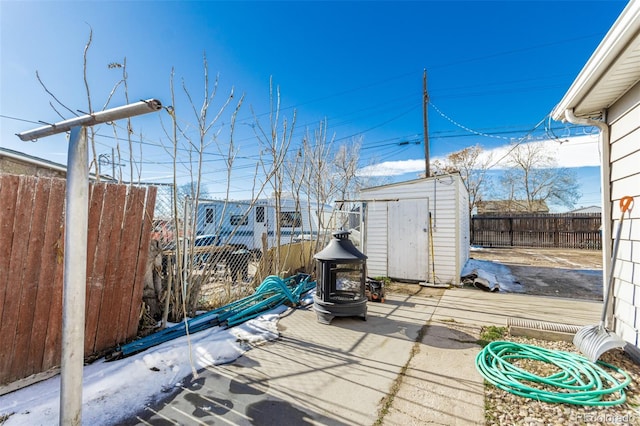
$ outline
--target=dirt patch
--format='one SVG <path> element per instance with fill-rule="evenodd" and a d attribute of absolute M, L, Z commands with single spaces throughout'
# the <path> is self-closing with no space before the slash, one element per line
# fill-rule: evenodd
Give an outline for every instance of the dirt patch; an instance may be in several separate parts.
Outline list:
<path fill-rule="evenodd" d="M 526 248 L 472 248 L 470 255 L 473 259 L 501 264 L 508 268 L 518 284 L 517 291 L 526 294 L 565 297 L 592 300 L 602 300 L 602 255 L 601 251 L 567 249 Z"/>
<path fill-rule="evenodd" d="M 409 295 L 413 296 L 416 295 L 420 295 L 424 297 L 429 297 L 440 296 L 444 293 L 444 289 L 438 288 L 431 288 L 425 287 L 415 283 L 405 283 L 393 281 L 386 284 L 385 287 L 385 291 L 388 293 Z"/>
<path fill-rule="evenodd" d="M 534 266 L 556 268 L 591 269 L 602 270 L 602 252 L 591 250 L 565 249 L 533 248 L 514 248 L 471 248 L 471 257 L 481 260 L 496 261 L 506 265 Z"/>

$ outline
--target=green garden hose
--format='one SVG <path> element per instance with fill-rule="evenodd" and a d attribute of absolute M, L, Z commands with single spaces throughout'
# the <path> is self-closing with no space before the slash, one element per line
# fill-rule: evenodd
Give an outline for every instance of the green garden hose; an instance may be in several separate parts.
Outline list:
<path fill-rule="evenodd" d="M 631 378 L 624 370 L 601 361 L 593 363 L 581 355 L 564 351 L 550 350 L 536 346 L 503 341 L 492 341 L 476 357 L 476 368 L 487 381 L 499 388 L 514 394 L 546 402 L 593 406 L 610 406 L 622 404 L 626 401 L 625 387 L 631 383 Z M 511 363 L 511 360 L 527 359 L 555 365 L 558 371 L 543 378 Z M 603 368 L 604 366 L 624 378 L 621 382 Z"/>

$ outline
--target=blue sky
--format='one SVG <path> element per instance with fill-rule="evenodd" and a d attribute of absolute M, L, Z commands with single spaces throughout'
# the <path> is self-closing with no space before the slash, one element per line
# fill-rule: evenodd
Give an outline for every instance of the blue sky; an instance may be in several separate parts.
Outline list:
<path fill-rule="evenodd" d="M 478 143 L 488 150 L 499 150 L 512 141 L 528 137 L 534 141 L 549 137 L 545 127 L 552 126 L 559 137 L 574 136 L 577 131 L 544 119 L 561 98 L 624 7 L 625 1 L 487 1 L 339 2 L 94 1 L 80 2 L 1 0 L 0 5 L 0 145 L 62 163 L 66 163 L 66 140 L 61 134 L 32 143 L 21 142 L 14 134 L 40 126 L 37 121 L 53 122 L 61 120 L 48 104 L 51 100 L 35 78 L 36 69 L 47 86 L 65 105 L 85 112 L 88 108 L 82 73 L 82 55 L 91 27 L 94 36 L 88 55 L 88 76 L 94 110 L 101 109 L 121 72 L 107 67 L 108 63 L 127 61 L 129 97 L 134 100 L 156 97 L 166 105 L 171 104 L 169 85 L 171 69 L 175 69 L 177 108 L 184 123 L 194 123 L 181 89 L 182 81 L 198 103 L 201 98 L 203 76 L 202 59 L 206 51 L 211 79 L 219 75 L 219 87 L 213 110 L 222 105 L 233 86 L 236 95 L 245 94 L 235 138 L 239 148 L 238 167 L 232 189 L 238 197 L 249 182 L 257 157 L 255 137 L 251 128 L 253 110 L 265 125 L 268 117 L 270 77 L 280 90 L 282 115 L 290 121 L 296 111 L 295 142 L 326 118 L 329 132 L 339 142 L 349 143 L 355 138 L 362 139 L 361 166 L 388 162 L 396 168 L 389 180 L 414 179 L 424 161 L 422 106 L 422 69 L 428 70 L 430 152 L 433 159 Z M 160 122 L 169 123 L 165 113 L 135 118 L 132 124 L 145 143 L 139 146 L 143 179 L 166 181 L 169 174 L 166 162 L 171 160 L 160 146 L 164 137 Z M 591 155 L 583 164 L 574 164 L 583 183 L 581 205 L 600 204 L 596 138 L 582 140 L 582 151 Z M 102 126 L 97 153 L 110 155 L 116 144 L 111 128 Z M 209 191 L 215 195 L 221 159 L 213 154 L 209 167 Z M 220 123 L 220 138 L 228 132 L 229 114 Z M 120 88 L 110 106 L 125 103 Z M 564 164 L 564 155 L 558 154 L 559 163 Z"/>

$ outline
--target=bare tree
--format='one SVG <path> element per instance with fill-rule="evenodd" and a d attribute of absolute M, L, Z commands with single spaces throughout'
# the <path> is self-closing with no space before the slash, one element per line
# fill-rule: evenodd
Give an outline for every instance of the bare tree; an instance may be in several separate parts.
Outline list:
<path fill-rule="evenodd" d="M 121 70 L 122 74 L 121 78 L 114 86 L 105 104 L 104 109 L 108 105 L 119 86 L 122 85 L 126 104 L 129 104 L 129 93 L 127 67 L 127 59 L 125 56 L 122 62 L 113 62 L 108 64 L 108 68 Z M 128 144 L 129 158 L 129 182 L 134 183 L 134 165 L 137 170 L 138 181 L 141 181 L 142 169 L 142 165 L 137 166 L 133 149 L 133 141 L 132 137 L 134 132 L 131 122 L 131 118 L 127 118 L 125 131 Z M 110 161 L 119 165 L 119 176 L 118 180 L 122 182 L 121 157 L 118 130 L 116 123 L 112 123 L 113 131 L 116 142 L 116 150 L 118 154 L 118 159 L 112 157 Z M 140 160 L 142 157 L 142 153 L 140 153 Z M 117 177 L 111 176 L 115 179 Z"/>
<path fill-rule="evenodd" d="M 572 208 L 580 197 L 576 173 L 566 168 L 557 167 L 557 162 L 544 145 L 540 143 L 517 144 L 509 153 L 507 160 L 510 167 L 503 175 L 501 179 L 503 191 L 509 201 L 524 200 L 529 211 L 535 211 L 538 203 L 557 204 Z"/>
<path fill-rule="evenodd" d="M 89 114 L 93 113 L 92 99 L 88 79 L 88 68 L 87 63 L 88 53 L 90 49 L 93 38 L 93 32 L 90 26 L 90 29 L 88 39 L 83 51 L 83 81 L 85 89 L 87 101 L 87 111 L 75 110 L 70 108 L 61 101 L 46 85 L 37 71 L 36 72 L 36 78 L 47 94 L 51 97 L 53 101 L 50 101 L 50 105 L 55 112 L 63 119 L 69 118 L 59 111 L 58 107 L 61 107 L 73 115 L 78 117 L 78 112 Z M 98 182 L 100 178 L 99 173 L 98 158 L 95 146 L 95 131 L 93 126 L 89 128 L 87 133 L 89 144 L 92 153 L 91 166 L 94 167 Z M 104 105 L 106 109 L 108 103 Z"/>
<path fill-rule="evenodd" d="M 65 114 L 63 114 L 59 108 L 61 107 L 73 115 L 78 116 L 78 112 L 91 114 L 95 112 L 93 105 L 93 98 L 89 82 L 89 74 L 88 59 L 90 50 L 93 40 L 93 32 L 90 26 L 89 36 L 83 51 L 83 81 L 87 102 L 87 111 L 74 110 L 65 105 L 46 85 L 38 72 L 36 70 L 36 78 L 45 91 L 52 99 L 50 106 L 61 118 L 66 119 Z M 121 78 L 115 83 L 102 106 L 102 110 L 106 110 L 114 97 L 121 87 L 125 101 L 125 105 L 129 103 L 129 94 L 127 68 L 127 60 L 125 56 L 122 62 L 111 62 L 106 67 L 110 69 L 118 69 L 122 71 Z M 141 166 L 136 165 L 136 157 L 133 151 L 133 142 L 132 137 L 135 132 L 131 123 L 131 118 L 126 118 L 126 129 L 129 152 L 129 182 L 134 182 L 134 166 L 137 168 L 139 181 L 141 176 Z M 101 156 L 97 153 L 95 140 L 97 132 L 92 125 L 88 130 L 88 139 L 91 150 L 90 169 L 93 169 L 96 177 L 96 182 L 102 179 L 100 165 Z M 111 124 L 116 142 L 116 146 L 114 151 L 118 154 L 116 159 L 114 154 L 109 161 L 115 166 L 117 163 L 119 170 L 119 181 L 122 181 L 122 177 L 120 148 L 118 132 L 118 126 L 115 122 Z M 116 180 L 116 175 L 111 177 Z"/>
<path fill-rule="evenodd" d="M 436 160 L 433 164 L 436 173 L 459 173 L 462 178 L 463 183 L 469 194 L 469 215 L 473 212 L 477 204 L 488 191 L 490 180 L 487 174 L 492 159 L 491 155 L 484 155 L 484 151 L 480 145 L 475 145 L 450 154 L 442 161 Z"/>
<path fill-rule="evenodd" d="M 342 229 L 349 226 L 350 217 L 353 206 L 352 202 L 346 200 L 357 198 L 357 194 L 361 188 L 362 180 L 358 175 L 358 167 L 361 142 L 361 136 L 359 138 L 352 140 L 350 144 L 342 144 L 338 146 L 333 153 L 331 165 L 331 184 L 334 189 L 334 193 L 330 195 L 332 198 L 325 200 L 325 203 L 334 202 L 334 212 L 332 212 L 332 223 L 325 224 L 325 226 L 331 226 L 337 229 Z"/>
<path fill-rule="evenodd" d="M 338 192 L 337 197 L 342 200 L 353 198 L 355 194 L 359 191 L 361 182 L 358 176 L 358 165 L 360 157 L 361 137 L 351 141 L 351 143 L 338 146 L 335 154 L 333 163 L 335 172 L 334 176 L 336 180 L 336 188 Z"/>
<path fill-rule="evenodd" d="M 306 180 L 306 191 L 310 199 L 312 199 L 317 203 L 325 203 L 335 191 L 333 178 L 331 180 L 330 154 L 333 143 L 333 139 L 327 140 L 327 125 L 325 120 L 316 128 L 311 136 L 307 130 L 307 136 L 303 139 L 301 148 L 304 160 L 308 168 L 308 172 L 305 176 Z"/>
<path fill-rule="evenodd" d="M 177 264 L 175 282 L 181 284 L 171 293 L 173 310 L 172 317 L 176 319 L 186 315 L 192 315 L 197 307 L 198 297 L 202 284 L 210 278 L 212 270 L 206 270 L 195 273 L 192 265 L 195 251 L 194 238 L 196 234 L 196 221 L 199 199 L 205 191 L 202 185 L 203 157 L 213 144 L 221 153 L 224 147 L 228 148 L 226 166 L 228 176 L 232 168 L 235 155 L 233 143 L 219 138 L 222 127 L 215 126 L 222 118 L 234 97 L 233 88 L 227 97 L 220 103 L 212 117 L 210 112 L 214 105 L 219 81 L 217 76 L 211 87 L 206 54 L 203 54 L 203 68 L 204 80 L 202 98 L 197 104 L 183 80 L 182 85 L 183 92 L 195 121 L 196 137 L 190 132 L 191 126 L 180 124 L 175 107 L 167 107 L 171 125 L 168 129 L 163 123 L 164 131 L 172 146 L 164 149 L 173 157 L 173 180 L 174 187 L 173 208 L 175 229 L 185 229 L 183 242 L 187 245 L 176 244 L 176 260 Z M 191 178 L 188 184 L 178 185 L 177 176 L 179 151 L 186 151 L 189 160 L 181 163 Z M 233 131 L 238 110 L 243 102 L 242 96 L 231 116 L 229 141 L 233 141 Z M 175 71 L 172 70 L 170 80 L 171 100 L 174 106 L 177 101 L 174 86 Z M 214 266 L 217 262 L 215 258 L 210 263 Z M 231 182 L 227 180 L 227 193 Z M 189 208 L 181 207 L 188 204 Z"/>
<path fill-rule="evenodd" d="M 312 205 L 317 212 L 319 223 L 319 231 L 328 231 L 330 227 L 335 226 L 339 227 L 341 224 L 325 222 L 325 206 L 335 201 L 348 199 L 358 191 L 361 182 L 357 173 L 358 169 L 360 146 L 360 139 L 352 140 L 350 144 L 343 144 L 336 147 L 333 138 L 328 138 L 327 121 L 321 121 L 311 136 L 308 131 L 302 142 L 298 155 L 305 164 L 305 173 L 299 177 L 305 182 L 302 190 L 306 195 L 309 202 L 309 210 Z M 325 240 L 318 238 L 316 242 L 316 251 Z M 345 205 L 336 205 L 337 209 L 349 207 Z"/>
<path fill-rule="evenodd" d="M 280 266 L 281 225 L 280 220 L 282 195 L 285 187 L 284 180 L 286 176 L 286 171 L 284 166 L 287 154 L 291 145 L 296 118 L 295 109 L 290 123 L 286 118 L 280 121 L 280 91 L 278 86 L 274 89 L 272 79 L 270 79 L 270 107 L 268 129 L 263 126 L 254 112 L 255 124 L 254 128 L 257 139 L 262 148 L 260 162 L 265 177 L 264 182 L 269 184 L 272 190 L 275 204 L 275 248 L 275 264 Z"/>
<path fill-rule="evenodd" d="M 87 43 L 85 46 L 83 56 L 83 79 L 86 92 L 88 109 L 88 113 L 91 114 L 93 113 L 92 101 L 91 96 L 90 89 L 88 81 L 88 77 L 87 60 L 88 52 L 92 42 L 93 34 L 92 29 L 90 29 L 89 38 Z M 89 139 L 93 157 L 92 163 L 94 164 L 96 174 L 99 175 L 99 171 L 98 158 L 95 145 L 95 130 L 93 126 L 89 129 Z M 98 180 L 100 177 L 98 175 Z"/>

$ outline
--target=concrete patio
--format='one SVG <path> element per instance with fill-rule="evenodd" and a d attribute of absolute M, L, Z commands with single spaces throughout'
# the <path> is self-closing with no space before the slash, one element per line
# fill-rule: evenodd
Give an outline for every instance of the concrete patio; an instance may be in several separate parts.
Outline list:
<path fill-rule="evenodd" d="M 566 299 L 512 294 L 488 293 L 473 289 L 430 289 L 416 286 L 414 294 L 387 294 L 386 303 L 369 303 L 368 321 L 357 318 L 336 318 L 329 326 L 318 323 L 311 307 L 288 311 L 279 322 L 281 339 L 253 349 L 231 364 L 210 367 L 198 373 L 200 377 L 187 379 L 163 401 L 141 409 L 127 424 L 178 424 L 291 425 L 411 425 L 436 424 L 461 425 L 484 424 L 483 378 L 476 372 L 474 360 L 480 348 L 476 342 L 481 327 L 485 325 L 505 326 L 507 317 L 581 325 L 597 323 L 602 303 Z"/>

